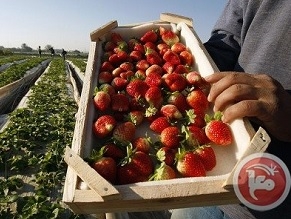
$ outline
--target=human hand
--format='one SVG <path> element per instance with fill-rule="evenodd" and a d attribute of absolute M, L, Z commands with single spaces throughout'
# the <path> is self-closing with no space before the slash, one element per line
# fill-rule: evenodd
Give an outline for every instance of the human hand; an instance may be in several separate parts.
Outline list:
<path fill-rule="evenodd" d="M 278 81 L 265 74 L 253 74 L 233 72 L 221 72 L 219 73 L 215 73 L 205 78 L 206 81 L 212 84 L 208 97 L 208 100 L 214 104 L 214 111 L 223 111 L 223 121 L 228 123 L 238 118 L 248 117 L 256 122 L 267 130 L 272 135 L 282 141 L 291 142 L 291 97 L 284 89 Z"/>

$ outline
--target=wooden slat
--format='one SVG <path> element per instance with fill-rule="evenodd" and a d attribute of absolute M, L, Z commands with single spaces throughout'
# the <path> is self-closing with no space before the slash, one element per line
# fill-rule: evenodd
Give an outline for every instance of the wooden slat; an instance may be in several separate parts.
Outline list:
<path fill-rule="evenodd" d="M 104 25 L 92 32 L 90 34 L 91 41 L 96 42 L 98 41 L 100 37 L 107 33 L 109 31 L 117 27 L 118 25 L 117 21 L 116 20 L 114 21 L 108 22 L 108 23 Z"/>
<path fill-rule="evenodd" d="M 89 187 L 96 192 L 96 195 L 99 195 L 105 200 L 119 199 L 121 198 L 120 194 L 117 189 L 113 186 L 101 176 L 92 168 L 80 157 L 72 150 L 68 147 L 67 147 L 65 152 L 64 159 L 69 166 L 73 169 L 82 180 L 86 182 Z"/>
<path fill-rule="evenodd" d="M 189 26 L 193 27 L 193 19 L 183 16 L 170 13 L 162 13 L 160 16 L 160 20 L 172 23 L 176 23 L 183 22 Z"/>

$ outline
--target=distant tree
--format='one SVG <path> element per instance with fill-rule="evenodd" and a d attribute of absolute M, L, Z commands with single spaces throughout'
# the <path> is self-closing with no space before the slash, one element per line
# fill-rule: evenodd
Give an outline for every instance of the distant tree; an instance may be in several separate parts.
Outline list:
<path fill-rule="evenodd" d="M 21 50 L 24 52 L 30 52 L 34 50 L 30 47 L 26 45 L 28 44 L 24 43 L 21 45 Z"/>
<path fill-rule="evenodd" d="M 48 44 L 48 45 L 45 46 L 45 50 L 49 51 L 51 47 L 52 48 L 54 47 L 52 46 Z"/>

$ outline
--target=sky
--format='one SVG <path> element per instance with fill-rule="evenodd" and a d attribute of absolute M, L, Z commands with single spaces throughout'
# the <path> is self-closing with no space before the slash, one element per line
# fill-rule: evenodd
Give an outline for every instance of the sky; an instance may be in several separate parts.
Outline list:
<path fill-rule="evenodd" d="M 120 26 L 130 24 L 158 20 L 161 13 L 171 13 L 188 17 L 193 19 L 194 29 L 203 43 L 209 38 L 212 29 L 216 21 L 222 12 L 227 0 L 148 0 L 144 1 L 132 0 L 37 0 L 0 0 L 0 46 L 20 48 L 23 43 L 32 48 L 37 49 L 39 45 L 43 48 L 50 44 L 54 49 L 77 50 L 84 52 L 88 52 L 90 47 L 90 33 L 107 23 L 111 21 L 116 20 Z"/>

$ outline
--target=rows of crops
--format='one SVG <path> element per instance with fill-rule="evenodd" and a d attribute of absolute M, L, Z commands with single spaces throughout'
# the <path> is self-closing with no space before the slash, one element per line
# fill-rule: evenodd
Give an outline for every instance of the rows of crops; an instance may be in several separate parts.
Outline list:
<path fill-rule="evenodd" d="M 53 58 L 49 67 L 37 82 L 31 89 L 26 102 L 25 107 L 16 108 L 9 116 L 9 122 L 5 129 L 0 132 L 0 218 L 82 218 L 85 216 L 79 215 L 75 215 L 63 206 L 61 200 L 66 171 L 67 166 L 63 159 L 63 152 L 66 146 L 70 146 L 72 139 L 75 123 L 75 114 L 77 111 L 77 105 L 71 95 L 65 63 L 61 58 Z M 32 68 L 33 66 L 28 66 L 21 68 Z M 2 71 L 0 75 L 4 75 Z M 4 72 L 7 72 L 10 67 Z"/>

